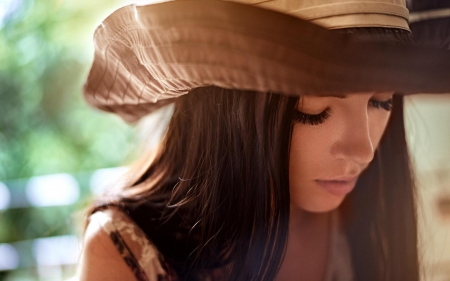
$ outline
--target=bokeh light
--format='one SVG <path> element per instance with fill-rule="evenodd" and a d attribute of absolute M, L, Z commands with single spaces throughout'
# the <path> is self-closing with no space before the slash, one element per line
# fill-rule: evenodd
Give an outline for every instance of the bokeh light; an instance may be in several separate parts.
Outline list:
<path fill-rule="evenodd" d="M 10 204 L 11 196 L 9 191 L 7 187 L 4 183 L 0 182 L 0 211 L 6 209 L 7 209 Z"/>
<path fill-rule="evenodd" d="M 14 247 L 8 244 L 0 244 L 0 270 L 9 270 L 16 269 L 19 265 L 19 255 Z"/>
<path fill-rule="evenodd" d="M 68 205 L 73 204 L 79 200 L 79 187 L 77 182 L 70 174 L 54 174 L 52 175 L 40 176 L 31 178 L 27 184 L 26 193 L 27 198 L 31 205 L 40 207 L 51 206 Z"/>

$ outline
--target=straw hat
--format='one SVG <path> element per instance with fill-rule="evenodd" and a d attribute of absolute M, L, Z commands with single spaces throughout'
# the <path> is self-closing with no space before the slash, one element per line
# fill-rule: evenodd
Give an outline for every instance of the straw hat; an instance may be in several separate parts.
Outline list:
<path fill-rule="evenodd" d="M 215 85 L 219 87 L 281 93 L 289 95 L 318 94 L 338 94 L 368 91 L 395 91 L 407 94 L 418 93 L 441 93 L 450 92 L 450 52 L 405 44 L 394 44 L 387 42 L 363 42 L 355 40 L 350 36 L 328 30 L 355 27 L 383 27 L 408 30 L 408 12 L 404 0 L 367 0 L 363 1 L 335 0 L 248 0 L 230 1 L 208 0 L 178 0 L 143 6 L 126 6 L 114 12 L 97 28 L 94 35 L 95 49 L 94 61 L 84 88 L 84 94 L 88 103 L 103 110 L 116 113 L 129 122 L 137 121 L 143 116 L 165 105 L 194 88 Z"/>

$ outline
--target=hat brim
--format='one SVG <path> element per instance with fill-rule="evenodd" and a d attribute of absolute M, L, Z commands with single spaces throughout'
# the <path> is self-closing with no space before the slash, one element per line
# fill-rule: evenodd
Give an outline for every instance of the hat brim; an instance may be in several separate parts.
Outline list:
<path fill-rule="evenodd" d="M 95 48 L 94 61 L 84 88 L 85 99 L 92 105 L 103 110 L 117 113 L 127 121 L 132 122 L 195 88 L 212 85 L 229 88 L 281 93 L 288 95 L 354 93 L 372 91 L 394 91 L 407 94 L 420 93 L 450 93 L 450 52 L 407 44 L 394 44 L 386 42 L 360 42 L 347 35 L 330 31 L 301 19 L 273 11 L 233 2 L 206 0 L 185 0 L 168 2 L 144 6 L 127 6 L 116 11 L 99 26 L 94 34 Z"/>

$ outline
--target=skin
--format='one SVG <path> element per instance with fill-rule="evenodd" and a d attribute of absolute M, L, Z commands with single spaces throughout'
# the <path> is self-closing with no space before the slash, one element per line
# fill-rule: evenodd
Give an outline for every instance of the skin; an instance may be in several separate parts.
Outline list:
<path fill-rule="evenodd" d="M 393 93 L 361 93 L 347 95 L 346 98 L 309 96 L 302 97 L 298 103 L 297 110 L 307 114 L 316 115 L 329 108 L 330 116 L 321 124 L 317 125 L 305 124 L 299 122 L 295 124 L 292 135 L 290 154 L 290 167 L 289 167 L 291 207 L 287 248 L 284 258 L 277 276 L 276 280 L 303 280 L 316 281 L 323 280 L 327 262 L 329 243 L 329 230 L 330 213 L 338 207 L 348 194 L 336 195 L 331 193 L 319 185 L 316 180 L 327 180 L 339 177 L 346 176 L 357 177 L 365 170 L 373 159 L 375 151 L 383 135 L 390 116 L 390 111 L 380 108 L 375 108 L 370 101 L 386 101 L 392 97 Z"/>
<path fill-rule="evenodd" d="M 330 109 L 330 116 L 321 124 L 317 125 L 303 124 L 299 122 L 295 124 L 292 135 L 290 154 L 290 186 L 291 204 L 294 209 L 298 208 L 310 212 L 326 212 L 336 209 L 342 202 L 346 195 L 334 195 L 319 186 L 316 180 L 328 180 L 344 176 L 349 177 L 358 177 L 368 166 L 373 159 L 375 151 L 385 130 L 391 112 L 381 108 L 374 108 L 369 100 L 386 101 L 392 97 L 392 93 L 362 93 L 346 95 L 346 98 L 309 96 L 302 97 L 298 103 L 297 110 L 307 114 L 319 114 L 326 109 Z"/>

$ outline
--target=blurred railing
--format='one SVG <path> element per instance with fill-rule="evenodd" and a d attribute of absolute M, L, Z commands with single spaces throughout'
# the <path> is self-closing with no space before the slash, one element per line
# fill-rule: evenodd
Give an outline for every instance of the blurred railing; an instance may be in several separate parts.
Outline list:
<path fill-rule="evenodd" d="M 0 280 L 62 280 L 72 276 L 75 272 L 75 266 L 78 260 L 81 247 L 78 235 L 81 233 L 81 221 L 83 209 L 89 204 L 89 199 L 94 195 L 101 193 L 104 189 L 120 179 L 127 168 L 115 168 L 103 169 L 88 173 L 68 174 L 58 174 L 39 176 L 31 178 L 0 182 Z"/>
<path fill-rule="evenodd" d="M 119 184 L 128 168 L 123 167 L 103 169 L 92 172 L 69 174 L 57 174 L 33 177 L 29 179 L 23 179 L 0 182 L 0 280 L 10 281 L 15 280 L 66 280 L 74 275 L 81 248 L 79 237 L 81 230 L 83 210 L 87 207 L 92 196 L 100 194 L 107 188 Z M 436 171 L 419 175 L 420 206 L 419 215 L 420 236 L 422 248 L 421 257 L 424 268 L 424 275 L 422 280 L 431 281 L 450 281 L 450 188 L 450 176 L 447 169 L 438 173 Z"/>

